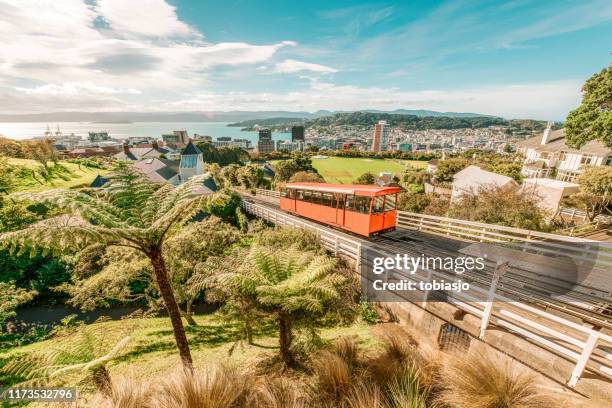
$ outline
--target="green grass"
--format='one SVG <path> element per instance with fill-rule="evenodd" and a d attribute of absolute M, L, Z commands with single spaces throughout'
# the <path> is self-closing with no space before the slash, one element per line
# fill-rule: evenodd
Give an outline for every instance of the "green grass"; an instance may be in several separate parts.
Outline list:
<path fill-rule="evenodd" d="M 240 338 L 241 330 L 238 325 L 224 322 L 215 314 L 194 316 L 198 326 L 186 327 L 195 368 L 200 369 L 223 362 L 243 367 L 247 367 L 260 360 L 278 353 L 278 340 L 274 326 L 255 334 L 254 345 L 248 345 L 244 342 L 236 343 Z M 131 335 L 132 339 L 121 356 L 110 364 L 109 368 L 112 376 L 128 374 L 132 377 L 142 379 L 162 376 L 180 367 L 180 359 L 175 344 L 171 325 L 168 318 L 146 318 L 137 320 L 136 328 Z M 380 342 L 371 331 L 372 327 L 364 323 L 355 323 L 349 326 L 341 326 L 322 329 L 320 334 L 324 342 L 330 342 L 341 336 L 359 336 L 359 343 L 365 348 L 379 347 Z M 16 348 L 4 353 L 0 353 L 0 362 L 17 354 L 52 349 L 59 340 L 51 339 Z M 111 333 L 113 326 L 126 324 L 126 321 L 120 320 L 93 324 L 102 325 Z"/>
<path fill-rule="evenodd" d="M 39 191 L 57 188 L 71 188 L 89 185 L 95 178 L 99 174 L 106 174 L 107 170 L 95 168 L 89 168 L 82 165 L 80 167 L 76 164 L 60 161 L 57 166 L 51 163 L 49 165 L 50 172 L 47 178 L 43 178 L 39 170 L 42 166 L 34 160 L 25 159 L 9 158 L 8 162 L 21 170 L 16 178 L 16 191 Z"/>
<path fill-rule="evenodd" d="M 414 167 L 425 168 L 428 163 L 424 161 L 384 159 L 350 158 L 332 157 L 325 159 L 312 159 L 313 165 L 328 183 L 341 183 L 346 184 L 354 182 L 359 176 L 368 171 L 378 176 L 380 172 L 390 172 L 399 175 L 405 170 L 407 164 Z"/>

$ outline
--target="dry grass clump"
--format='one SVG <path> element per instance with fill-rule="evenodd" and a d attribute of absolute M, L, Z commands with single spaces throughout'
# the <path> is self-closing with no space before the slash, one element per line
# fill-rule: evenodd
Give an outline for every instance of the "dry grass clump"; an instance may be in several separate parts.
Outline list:
<path fill-rule="evenodd" d="M 103 408 L 135 408 L 152 407 L 153 390 L 151 384 L 133 380 L 132 378 L 124 376 L 114 380 L 110 389 L 106 394 L 98 394 L 94 400 L 92 406 Z"/>
<path fill-rule="evenodd" d="M 284 378 L 265 378 L 261 381 L 259 381 L 254 391 L 254 396 L 251 406 L 255 408 L 303 408 L 307 407 L 304 394 L 296 384 Z"/>
<path fill-rule="evenodd" d="M 253 377 L 242 373 L 233 368 L 221 366 L 214 366 L 202 372 L 191 373 L 184 371 L 176 373 L 163 382 L 153 397 L 153 405 L 157 408 L 224 408 L 249 406 L 249 401 L 252 397 Z"/>
<path fill-rule="evenodd" d="M 442 388 L 438 397 L 438 401 L 451 407 L 472 408 L 554 408 L 559 407 L 554 398 L 542 391 L 539 385 L 535 374 L 531 373 L 514 361 L 488 351 L 477 356 L 473 355 L 468 358 L 461 358 L 457 356 L 449 357 L 443 367 L 440 379 Z"/>

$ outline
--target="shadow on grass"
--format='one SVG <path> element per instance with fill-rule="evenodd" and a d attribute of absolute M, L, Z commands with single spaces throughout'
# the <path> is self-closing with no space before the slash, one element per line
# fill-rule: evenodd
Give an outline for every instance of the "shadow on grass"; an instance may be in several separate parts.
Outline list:
<path fill-rule="evenodd" d="M 189 344 L 192 350 L 200 348 L 214 348 L 226 344 L 234 343 L 245 338 L 243 327 L 240 323 L 209 323 L 199 326 L 186 326 L 185 330 L 187 334 Z M 129 362 L 141 357 L 149 353 L 168 351 L 176 351 L 176 343 L 175 343 L 172 330 L 157 330 L 148 334 L 149 339 L 143 340 L 127 353 L 117 358 L 116 361 Z M 270 337 L 276 335 L 276 327 L 272 324 L 265 324 L 253 330 L 254 337 Z M 278 347 L 255 344 L 253 345 L 260 348 L 268 348 L 272 349 Z"/>

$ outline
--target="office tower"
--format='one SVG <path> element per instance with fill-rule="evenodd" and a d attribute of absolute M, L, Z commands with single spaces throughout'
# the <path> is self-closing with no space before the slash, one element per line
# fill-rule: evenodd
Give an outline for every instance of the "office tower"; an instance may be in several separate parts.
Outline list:
<path fill-rule="evenodd" d="M 374 127 L 372 146 L 371 150 L 377 152 L 387 151 L 388 145 L 388 130 L 386 121 L 379 121 Z"/>
<path fill-rule="evenodd" d="M 272 139 L 271 132 L 268 128 L 259 130 L 258 151 L 261 154 L 270 153 L 274 151 L 274 142 Z"/>
<path fill-rule="evenodd" d="M 305 127 L 300 125 L 298 126 L 293 126 L 291 131 L 292 135 L 292 142 L 301 141 L 305 141 L 304 128 Z"/>

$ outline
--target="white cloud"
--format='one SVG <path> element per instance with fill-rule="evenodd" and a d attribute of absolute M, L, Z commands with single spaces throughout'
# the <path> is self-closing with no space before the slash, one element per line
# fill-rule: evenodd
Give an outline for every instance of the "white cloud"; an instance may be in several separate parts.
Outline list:
<path fill-rule="evenodd" d="M 408 109 L 429 109 L 439 111 L 473 112 L 513 118 L 534 118 L 558 120 L 564 118 L 568 111 L 579 105 L 581 81 L 564 81 L 529 84 L 491 86 L 460 90 L 439 90 L 405 91 L 391 88 L 369 87 L 361 87 L 349 85 L 338 85 L 328 82 L 313 80 L 307 89 L 285 93 L 253 93 L 237 92 L 221 94 L 209 93 L 194 94 L 188 98 L 167 103 L 162 109 L 173 110 L 286 110 L 288 106 L 293 110 L 317 111 L 322 109 L 329 110 L 358 110 L 369 109 L 392 110 L 401 108 Z"/>
<path fill-rule="evenodd" d="M 108 25 L 115 31 L 125 34 L 150 37 L 189 36 L 201 37 L 201 33 L 178 19 L 175 8 L 167 3 L 163 0 L 98 0 L 95 9 Z"/>
<path fill-rule="evenodd" d="M 323 73 L 333 73 L 338 71 L 333 68 L 319 64 L 311 63 L 289 59 L 287 59 L 279 63 L 275 64 L 274 72 L 281 73 L 295 73 L 305 71 L 309 71 Z"/>
<path fill-rule="evenodd" d="M 37 87 L 28 88 L 22 87 L 16 87 L 15 89 L 26 94 L 47 95 L 80 95 L 103 94 L 132 94 L 134 95 L 141 94 L 141 92 L 132 88 L 125 89 L 99 86 L 89 82 L 82 83 L 80 82 L 66 82 L 61 84 L 48 84 Z"/>

